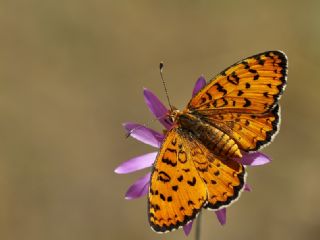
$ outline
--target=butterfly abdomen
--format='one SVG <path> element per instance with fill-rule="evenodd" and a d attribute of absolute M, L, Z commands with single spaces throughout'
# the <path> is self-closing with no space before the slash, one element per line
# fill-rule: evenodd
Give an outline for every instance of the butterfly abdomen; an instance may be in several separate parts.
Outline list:
<path fill-rule="evenodd" d="M 199 118 L 194 115 L 186 113 L 182 113 L 178 118 L 178 123 L 184 131 L 188 131 L 191 136 L 197 138 L 201 142 L 211 151 L 217 156 L 230 158 L 229 159 L 242 157 L 238 146 L 234 140 L 227 134 L 215 127 L 205 122 Z"/>

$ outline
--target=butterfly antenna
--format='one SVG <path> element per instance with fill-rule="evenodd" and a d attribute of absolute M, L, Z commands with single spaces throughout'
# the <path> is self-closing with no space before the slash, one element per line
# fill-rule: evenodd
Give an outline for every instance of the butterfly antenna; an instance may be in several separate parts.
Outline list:
<path fill-rule="evenodd" d="M 160 74 L 162 81 L 165 91 L 165 92 L 167 99 L 169 105 L 171 110 L 173 110 L 173 108 L 170 101 L 167 89 L 166 84 L 163 77 L 163 70 L 164 66 L 163 62 L 160 62 Z"/>

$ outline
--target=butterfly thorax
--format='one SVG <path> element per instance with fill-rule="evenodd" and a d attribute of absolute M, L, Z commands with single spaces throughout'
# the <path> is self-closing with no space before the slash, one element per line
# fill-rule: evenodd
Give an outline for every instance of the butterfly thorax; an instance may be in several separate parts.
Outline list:
<path fill-rule="evenodd" d="M 173 110 L 171 114 L 175 117 L 173 119 L 179 129 L 180 128 L 183 132 L 187 132 L 191 138 L 195 138 L 199 140 L 203 144 L 213 153 L 217 156 L 230 159 L 235 158 L 241 158 L 242 156 L 239 148 L 235 141 L 227 134 L 219 129 L 219 128 L 203 120 L 200 116 L 193 112 L 186 110 L 182 112 L 178 110 Z"/>

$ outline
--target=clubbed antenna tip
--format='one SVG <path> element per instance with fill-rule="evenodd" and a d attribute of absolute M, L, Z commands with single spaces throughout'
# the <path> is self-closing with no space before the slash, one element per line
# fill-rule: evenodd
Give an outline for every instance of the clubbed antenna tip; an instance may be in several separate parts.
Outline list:
<path fill-rule="evenodd" d="M 164 64 L 161 60 L 160 64 L 159 69 L 160 67 L 160 72 L 162 73 L 164 65 Z"/>

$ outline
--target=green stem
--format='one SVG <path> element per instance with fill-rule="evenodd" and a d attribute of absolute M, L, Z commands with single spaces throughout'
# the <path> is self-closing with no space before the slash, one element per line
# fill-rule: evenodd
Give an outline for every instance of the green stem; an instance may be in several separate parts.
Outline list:
<path fill-rule="evenodd" d="M 195 240 L 200 240 L 200 232 L 201 218 L 201 212 L 200 212 L 197 218 L 196 225 L 196 227 Z"/>

